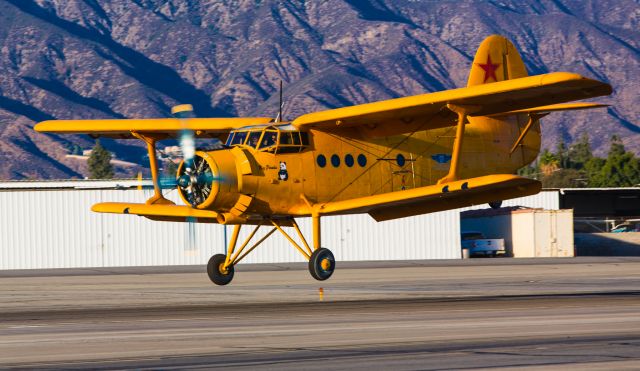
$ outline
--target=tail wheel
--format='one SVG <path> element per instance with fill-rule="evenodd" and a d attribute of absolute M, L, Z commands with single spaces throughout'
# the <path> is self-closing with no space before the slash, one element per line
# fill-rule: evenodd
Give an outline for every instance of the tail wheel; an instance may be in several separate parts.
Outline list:
<path fill-rule="evenodd" d="M 331 251 L 325 248 L 319 248 L 313 252 L 310 258 L 308 265 L 310 273 L 316 280 L 322 281 L 328 279 L 333 274 L 335 267 L 335 259 Z"/>
<path fill-rule="evenodd" d="M 224 269 L 224 265 L 226 260 L 226 255 L 221 254 L 217 254 L 212 256 L 208 263 L 207 268 L 207 273 L 211 281 L 217 285 L 226 285 L 232 281 L 234 274 L 234 267 L 235 266 L 231 265 Z"/>

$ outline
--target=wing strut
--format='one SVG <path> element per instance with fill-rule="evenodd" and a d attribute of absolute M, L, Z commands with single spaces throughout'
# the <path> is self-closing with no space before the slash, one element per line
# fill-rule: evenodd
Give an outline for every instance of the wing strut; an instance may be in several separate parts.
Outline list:
<path fill-rule="evenodd" d="M 462 152 L 462 147 L 465 130 L 465 125 L 469 114 L 479 111 L 482 108 L 478 106 L 464 106 L 451 104 L 447 104 L 447 108 L 458 115 L 458 119 L 456 131 L 456 135 L 453 146 L 452 157 L 450 168 L 448 174 L 444 177 L 438 180 L 437 184 L 441 184 L 451 182 L 458 180 L 458 171 L 460 156 Z"/>
<path fill-rule="evenodd" d="M 529 115 L 529 119 L 524 129 L 518 138 L 514 143 L 511 149 L 510 150 L 510 156 L 514 152 L 521 143 L 529 131 L 533 124 L 535 122 L 541 118 L 547 115 L 549 113 L 538 114 L 540 113 L 530 113 Z"/>
<path fill-rule="evenodd" d="M 164 197 L 161 191 L 159 180 L 158 167 L 156 153 L 156 146 L 157 138 L 150 136 L 144 135 L 137 132 L 132 131 L 131 134 L 135 137 L 144 141 L 147 145 L 148 154 L 151 173 L 154 190 L 154 195 L 146 201 L 146 205 L 160 204 L 164 204 L 175 205 L 173 202 L 165 198 Z"/>

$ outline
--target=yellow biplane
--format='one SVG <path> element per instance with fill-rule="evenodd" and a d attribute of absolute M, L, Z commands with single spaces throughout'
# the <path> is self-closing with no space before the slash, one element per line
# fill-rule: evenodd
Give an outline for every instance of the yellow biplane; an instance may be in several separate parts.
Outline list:
<path fill-rule="evenodd" d="M 58 120 L 39 123 L 34 129 L 43 132 L 140 139 L 147 144 L 155 193 L 146 203 L 100 203 L 93 206 L 95 212 L 137 215 L 160 221 L 189 221 L 235 225 L 226 253 L 214 255 L 207 266 L 209 278 L 218 285 L 228 284 L 233 278 L 235 265 L 277 230 L 309 261 L 310 275 L 319 280 L 329 279 L 335 268 L 334 255 L 321 244 L 321 217 L 331 215 L 366 213 L 381 221 L 485 203 L 497 208 L 502 200 L 539 193 L 541 185 L 538 181 L 514 175 L 518 169 L 532 162 L 540 151 L 540 118 L 554 111 L 603 107 L 594 103 L 565 103 L 572 101 L 612 94 L 611 85 L 572 73 L 560 72 L 529 77 L 519 54 L 511 42 L 494 34 L 482 42 L 473 61 L 467 87 L 305 114 L 289 122 L 265 117 L 227 118 L 194 118 L 189 104 L 173 107 L 174 118 L 110 120 Z M 180 137 L 185 157 L 178 169 L 175 185 L 185 205 L 177 205 L 163 197 L 156 158 L 156 141 Z M 194 138 L 217 138 L 225 143 L 224 148 L 208 151 L 195 151 Z M 307 242 L 294 219 L 312 217 L 312 244 Z M 237 247 L 242 225 L 255 226 L 245 241 Z M 249 246 L 258 229 L 264 225 L 272 228 L 265 236 Z M 299 243 L 282 227 L 293 227 L 299 238 Z"/>

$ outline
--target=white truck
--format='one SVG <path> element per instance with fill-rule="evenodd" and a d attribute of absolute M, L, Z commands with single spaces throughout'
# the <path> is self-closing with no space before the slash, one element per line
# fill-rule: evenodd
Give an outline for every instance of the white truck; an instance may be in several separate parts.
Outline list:
<path fill-rule="evenodd" d="M 468 249 L 469 255 L 471 257 L 476 256 L 495 257 L 499 255 L 504 256 L 506 253 L 504 239 L 487 239 L 481 232 L 473 231 L 465 231 L 461 233 L 461 241 L 462 249 Z"/>

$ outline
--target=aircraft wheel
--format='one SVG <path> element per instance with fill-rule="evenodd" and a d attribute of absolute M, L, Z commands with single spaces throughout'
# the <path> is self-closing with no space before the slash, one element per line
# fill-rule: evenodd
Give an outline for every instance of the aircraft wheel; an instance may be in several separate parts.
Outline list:
<path fill-rule="evenodd" d="M 496 201 L 490 202 L 487 204 L 493 209 L 500 209 L 502 204 L 502 203 L 501 199 L 500 201 Z"/>
<path fill-rule="evenodd" d="M 313 252 L 310 258 L 308 265 L 310 273 L 316 280 L 322 281 L 328 279 L 333 274 L 335 267 L 335 259 L 333 255 L 329 249 L 323 248 L 319 248 Z"/>
<path fill-rule="evenodd" d="M 232 281 L 234 274 L 234 266 L 230 265 L 226 270 L 222 270 L 226 259 L 226 255 L 220 254 L 216 254 L 210 258 L 207 267 L 207 272 L 208 276 L 212 282 L 218 285 L 226 285 Z"/>

